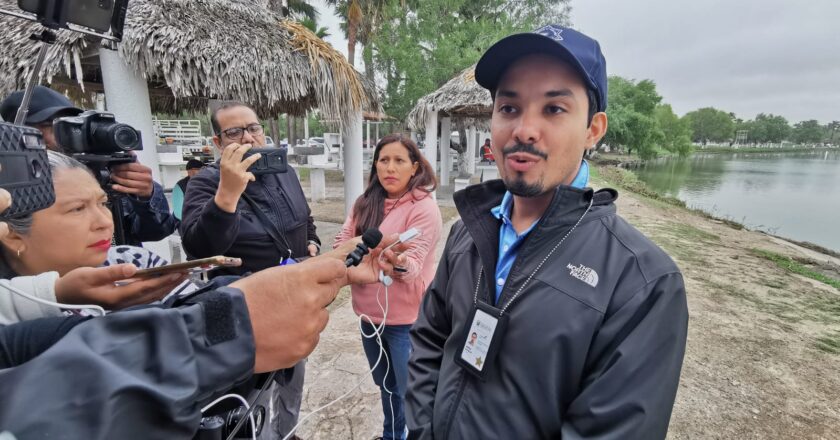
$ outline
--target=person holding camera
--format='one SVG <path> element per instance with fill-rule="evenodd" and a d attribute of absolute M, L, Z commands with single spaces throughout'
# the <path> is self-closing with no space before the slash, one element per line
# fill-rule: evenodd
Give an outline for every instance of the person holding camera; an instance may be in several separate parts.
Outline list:
<path fill-rule="evenodd" d="M 139 246 L 142 242 L 163 240 L 176 230 L 177 220 L 170 211 L 161 185 L 153 181 L 151 169 L 137 161 L 111 166 L 110 171 L 113 190 L 124 195 L 121 199 L 125 237 L 125 244 Z M 53 129 L 53 123 L 57 118 L 79 115 L 83 111 L 76 107 L 63 94 L 43 86 L 36 86 L 33 91 L 28 113 L 24 123 L 41 131 L 47 148 L 54 151 L 65 152 L 58 143 Z M 24 91 L 16 91 L 8 96 L 0 105 L 0 114 L 5 121 L 12 123 L 23 99 Z"/>
<path fill-rule="evenodd" d="M 287 172 L 255 175 L 248 169 L 261 158 L 260 154 L 247 155 L 251 148 L 265 146 L 266 142 L 262 127 L 255 111 L 243 103 L 234 102 L 225 104 L 213 111 L 210 119 L 214 134 L 213 141 L 222 154 L 219 161 L 206 167 L 190 180 L 184 200 L 180 230 L 183 247 L 192 259 L 220 255 L 242 258 L 242 267 L 215 271 L 221 273 L 240 274 L 293 263 L 300 259 L 317 255 L 320 248 L 320 240 L 306 199 L 295 171 L 289 167 Z M 282 438 L 297 422 L 303 390 L 305 363 L 301 362 L 292 370 L 278 374 L 278 386 L 273 392 L 275 415 L 272 419 L 272 430 Z"/>

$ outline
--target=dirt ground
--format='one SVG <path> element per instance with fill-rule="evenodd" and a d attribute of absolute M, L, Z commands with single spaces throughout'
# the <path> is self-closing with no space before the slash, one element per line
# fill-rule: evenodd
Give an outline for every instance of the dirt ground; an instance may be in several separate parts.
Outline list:
<path fill-rule="evenodd" d="M 840 350 L 832 350 L 840 345 L 840 289 L 788 271 L 755 251 L 764 250 L 808 261 L 822 273 L 840 279 L 838 260 L 758 232 L 740 230 L 679 207 L 620 191 L 618 213 L 664 248 L 682 269 L 686 282 L 690 315 L 687 351 L 668 437 L 674 439 L 840 439 Z M 357 319 L 349 303 L 349 293 L 345 290 L 332 306 L 330 322 L 308 364 L 303 416 L 347 392 L 348 396 L 304 422 L 299 433 L 305 439 L 369 439 L 381 434 L 382 413 L 378 389 L 372 384 L 361 345 Z M 321 223 L 321 236 L 331 240 L 340 223 L 343 201 L 333 200 L 312 206 L 316 216 L 334 223 Z M 440 204 L 451 210 L 451 200 L 441 199 Z"/>

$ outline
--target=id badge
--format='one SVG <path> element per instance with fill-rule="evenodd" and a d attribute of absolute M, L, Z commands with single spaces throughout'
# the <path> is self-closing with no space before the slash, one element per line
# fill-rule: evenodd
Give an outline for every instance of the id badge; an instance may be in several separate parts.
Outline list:
<path fill-rule="evenodd" d="M 480 379 L 484 378 L 488 370 L 492 368 L 495 358 L 498 353 L 507 323 L 507 315 L 499 316 L 500 310 L 479 301 L 465 324 L 459 346 L 459 353 L 456 358 L 456 362 L 463 368 Z"/>

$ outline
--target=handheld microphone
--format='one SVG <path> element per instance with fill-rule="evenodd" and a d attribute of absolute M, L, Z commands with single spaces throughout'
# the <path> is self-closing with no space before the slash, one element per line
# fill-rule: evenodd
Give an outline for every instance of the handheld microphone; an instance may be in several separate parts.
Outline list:
<path fill-rule="evenodd" d="M 358 266 L 362 260 L 364 256 L 368 254 L 371 248 L 374 248 L 379 245 L 383 237 L 382 233 L 377 228 L 368 228 L 362 236 L 362 243 L 358 244 L 354 250 L 346 257 L 345 264 L 346 267 L 354 266 Z"/>

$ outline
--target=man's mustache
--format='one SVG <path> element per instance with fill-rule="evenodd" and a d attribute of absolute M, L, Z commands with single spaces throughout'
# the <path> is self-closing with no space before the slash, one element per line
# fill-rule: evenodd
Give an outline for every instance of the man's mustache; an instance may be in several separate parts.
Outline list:
<path fill-rule="evenodd" d="M 532 144 L 518 143 L 512 146 L 508 147 L 502 149 L 503 156 L 507 156 L 514 153 L 526 153 L 534 155 L 540 157 L 545 160 L 547 160 L 547 154 L 539 150 Z"/>

